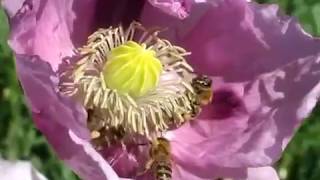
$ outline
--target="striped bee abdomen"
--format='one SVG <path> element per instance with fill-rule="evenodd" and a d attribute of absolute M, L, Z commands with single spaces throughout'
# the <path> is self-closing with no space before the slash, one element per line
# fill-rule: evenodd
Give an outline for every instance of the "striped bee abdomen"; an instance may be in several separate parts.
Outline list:
<path fill-rule="evenodd" d="M 170 162 L 162 161 L 156 164 L 155 170 L 155 174 L 156 180 L 171 180 L 172 178 L 172 171 Z"/>

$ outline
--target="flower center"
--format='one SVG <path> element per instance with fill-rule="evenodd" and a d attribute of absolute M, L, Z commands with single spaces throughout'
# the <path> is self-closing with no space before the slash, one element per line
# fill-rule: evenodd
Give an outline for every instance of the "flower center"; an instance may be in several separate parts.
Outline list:
<path fill-rule="evenodd" d="M 156 58 L 156 52 L 150 49 L 146 49 L 146 45 L 144 44 L 140 45 L 133 41 L 129 41 L 124 44 L 117 47 L 111 50 L 107 58 L 108 59 L 103 69 L 103 74 L 106 86 L 110 88 L 110 89 L 114 89 L 123 94 L 127 93 L 131 96 L 135 97 L 139 97 L 143 96 L 147 93 L 156 88 L 159 82 L 159 78 L 161 73 L 163 69 L 160 60 Z"/>
<path fill-rule="evenodd" d="M 88 37 L 87 45 L 78 49 L 77 61 L 66 61 L 67 65 L 60 71 L 60 92 L 72 98 L 83 105 L 88 113 L 87 125 L 91 133 L 93 143 L 100 147 L 106 146 L 125 138 L 122 136 L 141 135 L 150 140 L 165 131 L 180 127 L 184 123 L 192 119 L 199 114 L 202 106 L 210 102 L 212 97 L 211 86 L 211 80 L 204 76 L 196 75 L 184 57 L 189 54 L 183 48 L 173 45 L 168 40 L 157 37 L 160 31 L 154 28 L 149 30 L 134 21 L 125 31 L 122 26 L 114 28 L 100 29 Z"/>

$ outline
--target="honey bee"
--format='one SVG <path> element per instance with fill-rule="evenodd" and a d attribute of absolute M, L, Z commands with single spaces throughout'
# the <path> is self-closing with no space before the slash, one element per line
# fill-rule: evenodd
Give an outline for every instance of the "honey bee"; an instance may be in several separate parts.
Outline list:
<path fill-rule="evenodd" d="M 119 143 L 123 143 L 122 141 L 126 133 L 124 128 L 122 128 L 124 127 L 120 125 L 116 127 L 112 126 L 104 126 L 97 128 L 93 127 L 89 127 L 89 128 L 91 131 L 91 141 L 95 147 L 95 148 L 99 150 L 105 147 L 109 147 L 112 145 Z M 91 121 L 91 119 L 94 115 L 94 111 L 90 109 L 88 110 L 87 111 L 89 125 Z"/>
<path fill-rule="evenodd" d="M 196 100 L 198 105 L 203 106 L 208 104 L 212 101 L 212 97 L 213 95 L 211 87 L 212 83 L 212 80 L 208 77 L 204 75 L 199 75 L 192 79 L 192 81 L 191 86 L 193 87 L 195 92 L 197 96 Z"/>
<path fill-rule="evenodd" d="M 148 161 L 145 166 L 145 170 L 141 173 L 138 174 L 138 176 L 143 174 L 149 170 L 151 169 L 152 170 L 154 174 L 155 180 L 171 180 L 172 178 L 172 170 L 171 157 L 170 155 L 171 151 L 170 142 L 166 139 L 162 137 L 159 137 L 151 143 L 151 146 L 149 152 L 150 159 Z"/>
<path fill-rule="evenodd" d="M 97 130 L 92 131 L 91 134 L 91 140 L 93 144 L 98 150 L 103 148 L 104 147 L 109 147 L 112 145 L 119 143 L 123 143 L 123 139 L 125 135 L 125 132 L 122 126 L 118 126 L 120 127 L 111 127 L 107 128 L 105 127 L 97 131 Z"/>
<path fill-rule="evenodd" d="M 189 99 L 191 103 L 191 111 L 188 113 L 183 114 L 183 117 L 186 119 L 192 119 L 196 117 L 201 111 L 201 107 L 208 104 L 212 101 L 212 95 L 213 95 L 211 87 L 212 81 L 211 79 L 204 75 L 199 75 L 192 79 L 191 86 L 193 87 L 195 94 L 189 94 Z"/>

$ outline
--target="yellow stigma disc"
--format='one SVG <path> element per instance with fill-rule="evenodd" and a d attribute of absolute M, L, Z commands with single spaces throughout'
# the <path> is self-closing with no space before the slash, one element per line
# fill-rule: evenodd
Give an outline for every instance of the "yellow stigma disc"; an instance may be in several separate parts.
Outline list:
<path fill-rule="evenodd" d="M 158 84 L 160 75 L 162 71 L 162 65 L 160 61 L 155 56 L 155 52 L 152 50 L 146 48 L 145 44 L 140 45 L 132 41 L 128 41 L 128 42 L 113 49 L 110 53 L 107 61 L 104 67 L 103 72 L 104 77 L 107 87 L 111 89 L 115 89 L 119 92 L 123 93 L 127 93 L 134 97 L 139 97 L 144 95 L 151 90 L 155 89 Z"/>

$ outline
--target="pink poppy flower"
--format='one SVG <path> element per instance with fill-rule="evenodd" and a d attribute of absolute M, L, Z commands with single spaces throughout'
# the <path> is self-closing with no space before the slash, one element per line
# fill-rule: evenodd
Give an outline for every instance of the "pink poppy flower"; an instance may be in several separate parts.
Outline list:
<path fill-rule="evenodd" d="M 75 49 L 83 46 L 88 36 L 99 28 L 107 28 L 111 26 L 128 25 L 134 20 L 138 21 L 145 27 L 162 27 L 167 29 L 158 35 L 183 48 L 192 53 L 186 59 L 195 72 L 207 75 L 212 79 L 214 97 L 212 102 L 203 108 L 198 117 L 173 130 L 166 131 L 164 135 L 170 142 L 171 148 L 173 180 L 186 179 L 195 180 L 199 179 L 231 178 L 235 179 L 264 180 L 278 179 L 276 172 L 271 166 L 279 157 L 303 119 L 307 117 L 314 107 L 320 95 L 320 41 L 305 32 L 294 18 L 287 17 L 281 13 L 277 5 L 261 5 L 243 0 L 110 0 L 5 0 L 1 3 L 6 9 L 10 22 L 11 32 L 9 43 L 15 54 L 17 71 L 37 128 L 44 134 L 57 153 L 81 178 L 90 180 L 103 179 L 114 180 L 127 178 L 133 179 L 146 160 L 147 148 L 129 144 L 124 150 L 120 145 L 98 151 L 90 142 L 90 132 L 87 126 L 87 112 L 82 104 L 60 92 L 61 76 L 60 71 L 67 68 L 63 61 L 75 55 Z M 150 179 L 147 174 L 137 179 Z"/>

